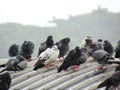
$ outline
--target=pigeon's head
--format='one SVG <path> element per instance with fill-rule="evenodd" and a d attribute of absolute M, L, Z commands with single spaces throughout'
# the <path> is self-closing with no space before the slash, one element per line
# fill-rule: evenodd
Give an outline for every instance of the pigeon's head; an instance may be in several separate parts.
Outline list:
<path fill-rule="evenodd" d="M 86 45 L 90 45 L 89 46 L 93 43 L 92 39 L 85 39 Z"/>
<path fill-rule="evenodd" d="M 70 38 L 68 37 L 67 36 L 64 40 L 64 42 L 69 43 L 70 42 Z"/>
<path fill-rule="evenodd" d="M 120 45 L 120 39 L 118 42 L 118 45 Z"/>
<path fill-rule="evenodd" d="M 76 53 L 80 55 L 81 55 L 81 51 L 79 47 L 77 45 L 75 48 Z"/>
<path fill-rule="evenodd" d="M 111 43 L 107 40 L 105 40 L 103 46 L 109 46 L 110 44 Z"/>
<path fill-rule="evenodd" d="M 75 49 L 77 51 L 79 51 L 80 50 L 78 46 L 76 46 Z"/>
<path fill-rule="evenodd" d="M 26 41 L 24 41 L 24 45 L 28 45 L 28 42 Z"/>
<path fill-rule="evenodd" d="M 6 77 L 10 76 L 9 72 L 5 71 L 6 72 L 0 73 L 0 78 L 5 77 Z"/>
<path fill-rule="evenodd" d="M 48 39 L 52 40 L 53 38 L 52 34 L 51 36 L 50 34 L 47 39 Z"/>
<path fill-rule="evenodd" d="M 85 39 L 91 39 L 93 37 L 87 36 L 86 35 Z"/>
<path fill-rule="evenodd" d="M 101 42 L 102 42 L 102 39 L 99 39 L 96 41 Z"/>
<path fill-rule="evenodd" d="M 55 44 L 52 48 L 54 50 L 58 50 L 58 48 Z"/>
<path fill-rule="evenodd" d="M 87 53 L 89 51 L 85 48 L 81 48 L 81 52 Z"/>

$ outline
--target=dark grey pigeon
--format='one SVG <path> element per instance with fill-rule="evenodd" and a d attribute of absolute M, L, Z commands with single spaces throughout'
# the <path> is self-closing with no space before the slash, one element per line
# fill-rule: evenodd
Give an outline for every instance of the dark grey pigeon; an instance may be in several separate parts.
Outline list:
<path fill-rule="evenodd" d="M 112 56 L 114 52 L 114 48 L 112 44 L 107 40 L 105 40 L 103 45 L 103 49 L 107 52 Z"/>
<path fill-rule="evenodd" d="M 98 39 L 96 43 L 99 48 L 102 49 L 103 49 L 103 40 L 102 39 Z"/>
<path fill-rule="evenodd" d="M 119 90 L 120 88 L 116 89 L 120 84 L 120 71 L 116 71 L 118 72 L 115 72 L 112 76 L 108 78 L 99 85 L 98 85 L 97 89 L 98 88 L 106 87 L 105 90 Z"/>
<path fill-rule="evenodd" d="M 4 73 L 0 73 L 0 90 L 8 90 L 10 88 L 11 82 L 11 78 L 9 73 L 7 72 L 2 72 Z"/>
<path fill-rule="evenodd" d="M 55 43 L 55 45 L 57 45 L 59 50 L 60 50 L 59 58 L 62 57 L 64 57 L 67 53 L 69 50 L 69 48 L 70 38 L 67 37 L 63 39 L 58 42 Z"/>
<path fill-rule="evenodd" d="M 100 47 L 96 44 L 98 43 L 94 43 L 90 45 L 90 50 L 87 52 L 91 55 L 92 57 L 92 55 L 96 50 L 100 50 Z"/>
<path fill-rule="evenodd" d="M 80 61 L 82 62 L 83 60 L 83 63 L 87 61 L 88 57 L 88 50 L 85 48 L 81 48 L 80 51 L 81 49 L 81 54 Z M 82 64 L 82 63 L 81 62 L 81 64 Z"/>
<path fill-rule="evenodd" d="M 21 55 L 25 58 L 31 60 L 31 56 L 34 50 L 34 46 L 33 42 L 29 41 L 24 41 L 21 47 L 20 54 Z"/>
<path fill-rule="evenodd" d="M 53 44 L 54 46 L 53 36 L 50 35 L 48 36 L 46 41 L 40 44 L 39 50 L 38 53 L 38 58 L 40 54 L 48 48 L 52 48 Z"/>
<path fill-rule="evenodd" d="M 12 44 L 9 49 L 8 52 L 10 57 L 13 57 L 18 55 L 19 51 L 19 45 L 13 44 Z"/>
<path fill-rule="evenodd" d="M 80 47 L 76 47 L 76 48 L 70 51 L 66 57 L 62 64 L 58 69 L 58 73 L 62 71 L 62 70 L 66 70 L 67 69 L 71 66 L 75 65 L 78 66 L 83 63 L 86 62 L 87 58 L 87 54 L 86 53 L 82 53 L 80 49 L 78 48 Z"/>
<path fill-rule="evenodd" d="M 115 58 L 120 58 L 120 40 L 119 40 L 115 49 Z"/>

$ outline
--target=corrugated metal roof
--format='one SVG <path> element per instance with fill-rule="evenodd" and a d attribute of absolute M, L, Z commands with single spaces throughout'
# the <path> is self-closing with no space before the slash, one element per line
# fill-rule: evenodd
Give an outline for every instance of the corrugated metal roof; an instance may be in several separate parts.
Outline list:
<path fill-rule="evenodd" d="M 43 68 L 40 69 L 36 71 L 33 71 L 33 66 L 36 61 L 37 60 L 34 60 L 30 62 L 28 62 L 28 66 L 26 70 L 15 72 L 10 72 L 12 78 L 12 82 L 10 88 L 10 90 L 96 90 L 98 89 L 95 89 L 99 83 L 100 83 L 109 76 L 113 74 L 115 68 L 112 68 L 116 66 L 115 64 L 109 66 L 108 64 L 106 71 L 97 71 L 98 65 L 95 61 L 90 59 L 85 63 L 81 65 L 80 66 L 78 70 L 76 71 L 69 70 L 58 73 L 57 72 L 56 66 L 58 66 L 62 63 L 58 61 L 56 61 L 55 66 L 50 67 L 49 69 Z M 102 89 L 104 88 L 100 89 L 99 90 L 104 90 Z"/>

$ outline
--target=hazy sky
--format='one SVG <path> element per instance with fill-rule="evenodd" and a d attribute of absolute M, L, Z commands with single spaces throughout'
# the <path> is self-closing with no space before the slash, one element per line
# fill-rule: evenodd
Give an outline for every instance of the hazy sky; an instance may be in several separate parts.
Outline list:
<path fill-rule="evenodd" d="M 78 15 L 90 12 L 94 9 L 95 9 L 99 6 L 101 6 L 103 8 L 108 8 L 110 12 L 111 11 L 116 12 L 120 12 L 120 0 L 0 0 L 0 23 L 13 22 L 21 23 L 26 25 L 27 24 L 42 26 L 44 26 L 48 25 L 47 22 L 47 21 L 52 20 L 52 17 L 55 16 L 57 18 L 66 18 L 70 15 Z"/>

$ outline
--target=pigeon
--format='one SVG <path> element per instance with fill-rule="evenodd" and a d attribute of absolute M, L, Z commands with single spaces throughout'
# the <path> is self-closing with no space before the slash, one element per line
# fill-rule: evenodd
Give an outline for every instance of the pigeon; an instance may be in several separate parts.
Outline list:
<path fill-rule="evenodd" d="M 2 72 L 4 73 L 0 73 L 0 90 L 8 90 L 10 88 L 11 82 L 12 81 L 9 73 L 7 72 Z"/>
<path fill-rule="evenodd" d="M 107 40 L 105 40 L 103 46 L 103 50 L 104 50 L 110 54 L 112 56 L 114 52 L 114 48 L 111 43 Z"/>
<path fill-rule="evenodd" d="M 82 42 L 80 46 L 80 48 L 86 48 L 89 52 L 90 48 L 90 47 L 93 42 L 92 37 L 88 36 L 86 36 L 84 40 Z"/>
<path fill-rule="evenodd" d="M 48 36 L 46 41 L 40 44 L 39 51 L 38 52 L 38 56 L 44 51 L 48 48 L 52 48 L 53 44 L 54 45 L 53 37 L 54 36 L 50 35 Z"/>
<path fill-rule="evenodd" d="M 85 48 L 80 48 L 81 52 L 86 54 L 87 56 L 88 54 L 88 50 Z"/>
<path fill-rule="evenodd" d="M 52 48 L 48 48 L 43 52 L 39 55 L 38 60 L 35 64 L 34 66 L 35 66 L 33 70 L 36 70 L 42 67 L 46 66 L 47 68 L 52 64 L 50 63 L 54 63 L 57 59 L 59 54 L 59 50 L 55 44 Z"/>
<path fill-rule="evenodd" d="M 120 58 L 120 40 L 119 40 L 115 49 L 115 58 Z"/>
<path fill-rule="evenodd" d="M 10 60 L 8 60 L 8 62 L 6 64 L 0 65 L 0 67 L 4 67 L 4 69 L 0 72 L 7 71 L 17 71 L 24 70 L 27 66 L 27 62 L 23 56 L 19 55 L 18 55 L 15 57 L 10 58 Z"/>
<path fill-rule="evenodd" d="M 96 43 L 97 43 L 98 47 L 101 49 L 103 49 L 103 41 L 102 43 L 103 40 L 102 39 L 98 39 Z"/>
<path fill-rule="evenodd" d="M 9 49 L 8 52 L 10 57 L 14 57 L 18 55 L 19 51 L 19 46 L 20 45 L 12 44 Z"/>
<path fill-rule="evenodd" d="M 20 51 L 20 55 L 21 55 L 25 58 L 29 60 L 27 61 L 31 61 L 31 54 L 32 54 L 34 50 L 34 46 L 33 42 L 29 41 L 24 41 L 21 47 Z"/>
<path fill-rule="evenodd" d="M 92 56 L 101 66 L 97 69 L 99 70 L 103 70 L 105 68 L 103 67 L 109 64 L 115 63 L 117 62 L 114 62 L 114 59 L 109 53 L 102 49 L 98 50 L 96 50 L 92 55 Z M 110 61 L 111 60 L 113 61 Z"/>
<path fill-rule="evenodd" d="M 83 60 L 83 63 L 87 61 L 88 57 L 88 52 L 86 48 L 80 48 L 81 52 L 80 62 L 81 61 L 82 62 Z"/>
<path fill-rule="evenodd" d="M 91 55 L 92 57 L 92 55 L 96 50 L 100 50 L 100 46 L 99 48 L 98 45 L 95 43 L 94 43 L 90 45 L 90 48 L 88 52 L 90 56 Z"/>
<path fill-rule="evenodd" d="M 105 90 L 117 90 L 119 89 L 115 89 L 119 86 L 120 82 L 120 71 L 116 71 L 118 72 L 115 72 L 112 76 L 108 78 L 100 84 L 99 84 L 97 88 L 107 87 L 105 89 Z M 112 89 L 112 88 L 113 88 L 114 89 Z"/>
<path fill-rule="evenodd" d="M 59 58 L 62 57 L 64 57 L 67 53 L 69 50 L 69 48 L 70 38 L 67 37 L 63 39 L 58 42 L 55 43 L 55 45 L 57 45 L 60 52 L 59 54 Z"/>
<path fill-rule="evenodd" d="M 105 50 L 99 49 L 101 50 L 96 50 L 92 55 L 92 57 L 96 60 L 98 60 L 96 61 L 100 64 L 108 64 L 108 60 L 111 59 L 115 60 L 114 59 L 109 53 L 108 54 Z"/>
<path fill-rule="evenodd" d="M 76 46 L 75 49 L 74 49 L 70 51 L 61 65 L 58 69 L 58 73 L 62 71 L 62 70 L 66 70 L 67 69 L 71 66 L 71 69 L 75 70 L 76 67 L 77 69 L 79 65 L 85 62 L 86 62 L 87 58 L 87 54 L 83 53 L 82 52 L 78 46 Z M 75 67 L 74 68 L 74 66 L 75 66 Z"/>

